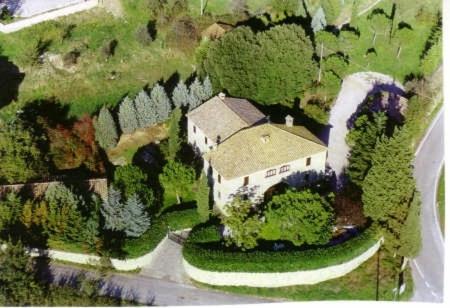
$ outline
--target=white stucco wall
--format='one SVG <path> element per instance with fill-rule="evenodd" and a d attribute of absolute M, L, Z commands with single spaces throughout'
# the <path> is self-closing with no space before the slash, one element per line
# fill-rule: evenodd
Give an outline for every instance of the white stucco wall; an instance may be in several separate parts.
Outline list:
<path fill-rule="evenodd" d="M 201 154 L 208 152 L 210 149 L 215 147 L 216 146 L 216 142 L 215 142 L 206 136 L 200 128 L 194 124 L 192 120 L 188 117 L 187 125 L 188 135 L 188 143 L 195 147 L 199 150 Z M 207 144 L 205 144 L 205 136 L 207 140 Z M 194 126 L 196 126 L 195 133 L 194 130 Z"/>
<path fill-rule="evenodd" d="M 235 272 L 219 272 L 202 270 L 191 265 L 183 258 L 183 264 L 185 271 L 189 277 L 197 281 L 211 285 L 228 286 L 239 286 L 262 287 L 270 288 L 297 285 L 306 285 L 319 283 L 328 280 L 343 276 L 354 270 L 371 257 L 378 251 L 382 240 L 380 240 L 366 251 L 352 260 L 341 264 L 312 270 L 276 273 L 257 273 Z"/>
<path fill-rule="evenodd" d="M 292 186 L 300 186 L 305 183 L 304 176 L 306 173 L 310 173 L 309 178 L 310 181 L 314 180 L 314 174 L 319 174 L 324 173 L 327 153 L 325 149 L 324 151 L 311 156 L 311 164 L 306 167 L 306 158 L 302 158 L 285 164 L 277 165 L 268 169 L 261 170 L 255 173 L 249 174 L 249 183 L 246 189 L 254 194 L 254 199 L 262 198 L 267 189 L 281 182 L 285 182 Z M 221 175 L 221 183 L 218 182 L 218 172 L 212 167 L 212 173 L 214 200 L 217 206 L 222 211 L 224 205 L 232 200 L 234 194 L 239 191 L 242 191 L 244 182 L 244 176 L 232 179 L 226 179 Z M 276 174 L 270 177 L 266 177 L 266 172 L 271 169 L 276 169 Z M 280 173 L 280 168 L 285 165 L 290 165 L 290 170 L 286 172 Z"/>
<path fill-rule="evenodd" d="M 100 260 L 99 256 L 95 255 L 76 253 L 67 252 L 55 250 L 45 250 L 33 248 L 29 250 L 30 255 L 35 257 L 40 256 L 46 255 L 51 259 L 64 261 L 81 264 L 86 264 L 97 265 Z M 140 257 L 132 259 L 127 259 L 123 260 L 112 258 L 110 259 L 113 267 L 118 270 L 129 271 L 141 268 L 149 264 L 161 248 L 163 241 L 161 241 L 152 251 Z M 2 246 L 3 250 L 4 248 L 3 244 Z"/>

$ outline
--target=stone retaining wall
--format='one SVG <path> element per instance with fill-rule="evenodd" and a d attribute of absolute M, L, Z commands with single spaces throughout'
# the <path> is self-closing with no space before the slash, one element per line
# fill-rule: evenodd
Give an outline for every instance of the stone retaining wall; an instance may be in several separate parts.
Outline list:
<path fill-rule="evenodd" d="M 59 9 L 51 11 L 30 17 L 25 19 L 21 19 L 8 24 L 4 24 L 0 23 L 0 32 L 7 33 L 12 33 L 39 23 L 50 20 L 56 19 L 60 17 L 83 11 L 91 9 L 95 7 L 99 4 L 99 0 L 87 0 L 83 2 Z"/>
<path fill-rule="evenodd" d="M 268 273 L 225 272 L 219 272 L 203 270 L 193 266 L 183 259 L 183 266 L 188 276 L 195 280 L 206 284 L 222 286 L 237 286 L 264 287 L 268 288 L 281 287 L 296 285 L 303 285 L 314 284 L 339 277 L 343 276 L 354 270 L 371 257 L 377 252 L 382 242 L 381 238 L 377 243 L 360 255 L 349 261 L 341 264 L 313 270 L 298 271 L 292 272 Z"/>

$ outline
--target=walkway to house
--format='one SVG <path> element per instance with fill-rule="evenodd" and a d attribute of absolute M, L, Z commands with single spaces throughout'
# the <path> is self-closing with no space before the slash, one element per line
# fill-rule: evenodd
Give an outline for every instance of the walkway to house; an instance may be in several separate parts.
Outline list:
<path fill-rule="evenodd" d="M 177 238 L 173 234 L 165 238 L 157 252 L 156 256 L 152 259 L 151 263 L 144 267 L 139 274 L 140 276 L 150 277 L 183 284 L 192 284 L 184 271 L 182 263 L 182 238 L 176 242 Z"/>

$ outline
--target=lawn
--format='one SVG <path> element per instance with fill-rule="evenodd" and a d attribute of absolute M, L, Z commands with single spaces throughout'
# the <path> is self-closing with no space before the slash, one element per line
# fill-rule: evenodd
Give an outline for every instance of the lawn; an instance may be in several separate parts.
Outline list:
<path fill-rule="evenodd" d="M 377 280 L 377 257 L 376 255 L 355 270 L 345 276 L 313 285 L 301 285 L 288 287 L 274 288 L 231 287 L 222 287 L 206 285 L 196 282 L 197 286 L 221 290 L 228 292 L 251 295 L 279 299 L 285 299 L 297 301 L 332 300 L 376 300 Z M 392 291 L 396 285 L 396 279 L 391 262 L 380 256 L 380 273 L 378 300 L 394 300 Z M 406 290 L 401 296 L 401 300 L 408 300 L 412 294 L 413 288 L 413 280 L 408 266 L 406 272 Z"/>
<path fill-rule="evenodd" d="M 137 30 L 149 22 L 149 12 L 144 1 L 122 0 L 125 13 L 123 19 L 113 17 L 102 8 L 97 8 L 89 11 L 42 23 L 15 33 L 0 35 L 0 44 L 3 55 L 16 65 L 26 75 L 19 88 L 18 103 L 10 109 L 14 109 L 27 102 L 37 99 L 53 98 L 70 106 L 69 115 L 79 116 L 84 113 L 94 113 L 103 103 L 114 107 L 126 94 L 135 94 L 145 86 L 151 85 L 160 80 L 164 81 L 178 74 L 184 79 L 194 71 L 194 57 L 193 50 L 179 50 L 166 46 L 165 37 L 166 28 L 158 29 L 156 39 L 147 46 L 140 43 L 136 37 Z M 58 67 L 52 62 L 46 61 L 42 64 L 31 63 L 31 59 L 39 41 L 43 49 L 49 53 L 60 57 L 76 49 L 80 54 L 77 63 L 71 71 Z M 104 47 L 114 39 L 118 41 L 114 56 L 107 58 L 103 51 Z"/>
<path fill-rule="evenodd" d="M 439 219 L 442 233 L 445 235 L 445 183 L 445 167 L 443 167 L 441 173 L 439 180 L 437 196 L 438 203 Z"/>

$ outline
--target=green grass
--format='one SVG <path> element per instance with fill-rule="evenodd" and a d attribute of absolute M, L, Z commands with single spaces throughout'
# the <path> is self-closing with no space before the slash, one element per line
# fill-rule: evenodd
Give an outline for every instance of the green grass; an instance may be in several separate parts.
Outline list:
<path fill-rule="evenodd" d="M 442 233 L 445 235 L 444 233 L 445 229 L 445 167 L 443 167 L 439 180 L 437 196 L 438 202 L 439 220 L 441 228 Z"/>
<path fill-rule="evenodd" d="M 51 249 L 70 252 L 76 253 L 91 254 L 95 254 L 95 250 L 91 247 L 90 247 L 83 243 L 73 242 L 66 242 L 59 240 L 48 239 L 47 243 L 50 249 Z"/>
<path fill-rule="evenodd" d="M 104 10 L 100 8 L 62 18 L 55 21 L 45 22 L 15 33 L 0 35 L 0 45 L 4 54 L 25 73 L 25 78 L 20 86 L 18 101 L 19 106 L 29 101 L 54 97 L 58 100 L 69 105 L 70 115 L 79 116 L 84 113 L 94 113 L 103 103 L 112 106 L 118 103 L 124 95 L 137 93 L 144 86 L 153 84 L 159 80 L 166 80 L 174 74 L 178 73 L 184 78 L 192 73 L 194 61 L 193 50 L 182 51 L 164 47 L 166 29 L 159 29 L 156 40 L 148 46 L 141 45 L 136 38 L 136 30 L 140 27 L 146 25 L 150 18 L 144 1 L 122 0 L 125 11 L 124 19 L 114 18 Z M 81 52 L 76 72 L 72 73 L 54 68 L 49 64 L 39 65 L 30 65 L 29 60 L 31 51 L 39 39 L 51 42 L 48 51 L 52 53 L 62 55 L 76 48 Z M 118 42 L 115 55 L 107 61 L 102 52 L 103 45 L 115 38 Z M 70 38 L 63 40 L 62 36 L 65 29 L 71 24 L 75 25 Z M 109 78 L 114 70 L 117 74 L 113 81 Z"/>
<path fill-rule="evenodd" d="M 377 271 L 377 256 L 374 256 L 352 272 L 342 277 L 323 282 L 313 285 L 301 285 L 277 288 L 232 287 L 214 286 L 194 282 L 200 287 L 209 288 L 234 293 L 279 299 L 284 299 L 296 301 L 333 300 L 376 300 Z M 394 300 L 392 290 L 396 285 L 395 272 L 389 262 L 381 257 L 380 267 L 379 300 Z M 407 267 L 405 279 L 406 283 L 406 291 L 401 295 L 400 300 L 407 300 L 412 296 L 413 288 L 413 282 L 409 267 Z"/>

